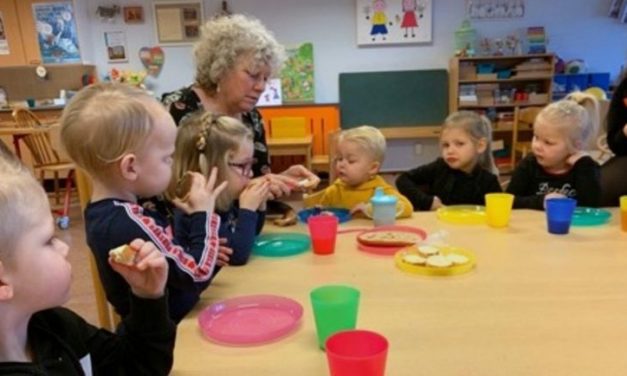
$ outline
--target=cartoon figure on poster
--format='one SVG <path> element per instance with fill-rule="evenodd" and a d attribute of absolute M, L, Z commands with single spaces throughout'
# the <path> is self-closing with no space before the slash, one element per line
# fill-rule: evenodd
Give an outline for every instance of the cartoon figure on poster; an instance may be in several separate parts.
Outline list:
<path fill-rule="evenodd" d="M 373 13 L 371 18 L 372 22 L 372 26 L 370 34 L 372 37 L 372 41 L 375 41 L 378 33 L 382 36 L 382 40 L 386 40 L 386 37 L 388 33 L 387 25 L 388 23 L 388 18 L 385 12 L 387 5 L 385 0 L 373 0 Z M 369 13 L 365 18 L 370 19 Z M 389 24 L 391 26 L 394 24 L 390 21 Z"/>
<path fill-rule="evenodd" d="M 75 20 L 73 16 L 72 7 L 70 3 L 53 4 L 40 3 L 32 5 L 36 22 L 36 27 L 41 55 L 44 63 L 57 63 L 80 62 L 80 55 Z"/>
<path fill-rule="evenodd" d="M 418 0 L 402 0 L 402 6 L 403 18 L 400 26 L 404 31 L 404 37 L 407 38 L 409 29 L 411 29 L 411 37 L 414 38 L 415 36 L 415 28 L 419 27 L 416 15 L 417 11 L 419 14 L 419 18 L 423 18 L 424 4 L 418 4 Z"/>

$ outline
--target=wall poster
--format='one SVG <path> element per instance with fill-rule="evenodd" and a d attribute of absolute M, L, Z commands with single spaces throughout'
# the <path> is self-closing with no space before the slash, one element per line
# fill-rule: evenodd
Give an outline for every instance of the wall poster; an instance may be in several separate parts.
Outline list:
<path fill-rule="evenodd" d="M 60 2 L 58 3 L 35 3 L 32 5 L 33 11 L 33 17 L 35 21 L 41 57 L 44 64 L 55 63 L 77 63 L 81 62 L 76 23 L 71 2 Z"/>
<path fill-rule="evenodd" d="M 427 43 L 432 42 L 432 0 L 357 0 L 356 6 L 357 26 L 357 44 L 361 46 L 368 45 L 393 45 L 404 44 Z"/>
<path fill-rule="evenodd" d="M 286 47 L 287 59 L 280 74 L 281 80 L 281 87 L 283 95 L 283 103 L 297 103 L 314 102 L 315 98 L 314 81 L 313 44 L 309 42 L 292 47 Z"/>

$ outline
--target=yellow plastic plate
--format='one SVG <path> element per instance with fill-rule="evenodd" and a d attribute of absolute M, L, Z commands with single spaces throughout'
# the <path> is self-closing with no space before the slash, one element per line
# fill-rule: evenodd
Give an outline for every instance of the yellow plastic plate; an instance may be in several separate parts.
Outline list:
<path fill-rule="evenodd" d="M 408 254 L 423 255 L 418 252 L 418 248 L 415 246 L 411 246 L 402 249 L 396 253 L 394 257 L 396 266 L 401 270 L 408 273 L 431 276 L 450 276 L 463 274 L 472 270 L 476 264 L 476 257 L 473 252 L 463 248 L 450 246 L 438 247 L 440 255 L 446 255 L 450 253 L 460 254 L 468 258 L 468 262 L 460 265 L 454 265 L 447 267 L 436 267 L 424 265 L 417 265 L 408 263 L 403 260 L 404 256 Z"/>
<path fill-rule="evenodd" d="M 486 224 L 486 212 L 484 206 L 468 205 L 453 205 L 440 208 L 436 212 L 438 219 L 448 223 L 469 225 L 482 224 Z"/>

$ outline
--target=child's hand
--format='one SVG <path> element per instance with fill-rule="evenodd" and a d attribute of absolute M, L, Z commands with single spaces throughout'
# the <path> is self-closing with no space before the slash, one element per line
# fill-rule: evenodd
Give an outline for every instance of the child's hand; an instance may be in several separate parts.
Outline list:
<path fill-rule="evenodd" d="M 320 182 L 320 178 L 315 174 L 306 168 L 302 165 L 291 165 L 287 170 L 283 171 L 280 175 L 285 176 L 297 181 L 295 188 L 310 190 L 316 188 Z"/>
<path fill-rule="evenodd" d="M 577 151 L 577 152 L 569 156 L 566 162 L 567 162 L 568 165 L 573 166 L 574 166 L 576 162 L 580 159 L 585 156 L 589 156 L 587 155 L 589 154 L 581 151 Z"/>
<path fill-rule="evenodd" d="M 350 211 L 351 216 L 358 213 L 362 213 L 367 216 L 369 216 L 367 212 L 368 203 L 362 202 L 353 207 Z"/>
<path fill-rule="evenodd" d="M 184 200 L 177 198 L 173 200 L 173 203 L 187 214 L 198 212 L 204 212 L 211 213 L 214 211 L 215 201 L 221 192 L 228 186 L 226 181 L 222 182 L 218 187 L 215 187 L 215 183 L 217 178 L 217 168 L 213 167 L 208 180 L 202 174 L 195 172 L 187 172 L 192 175 L 192 181 L 189 193 Z"/>
<path fill-rule="evenodd" d="M 131 266 L 118 263 L 109 258 L 109 263 L 113 270 L 120 274 L 130 286 L 133 294 L 141 298 L 151 299 L 155 299 L 163 296 L 168 274 L 168 264 L 164 256 L 156 247 L 153 243 L 145 241 L 141 239 L 135 239 L 128 245 L 138 252 L 135 257 L 135 263 Z"/>
<path fill-rule="evenodd" d="M 239 207 L 253 211 L 258 210 L 266 201 L 270 193 L 270 183 L 265 176 L 251 180 L 249 183 L 240 194 L 239 199 Z"/>
<path fill-rule="evenodd" d="M 219 251 L 217 259 L 217 265 L 223 267 L 228 265 L 230 260 L 230 257 L 233 253 L 233 249 L 226 246 L 227 242 L 227 238 L 220 238 L 219 241 L 220 245 L 219 247 Z"/>
<path fill-rule="evenodd" d="M 432 202 L 431 209 L 429 209 L 433 211 L 436 210 L 441 207 L 443 207 L 443 205 L 439 197 L 435 196 L 434 197 Z"/>

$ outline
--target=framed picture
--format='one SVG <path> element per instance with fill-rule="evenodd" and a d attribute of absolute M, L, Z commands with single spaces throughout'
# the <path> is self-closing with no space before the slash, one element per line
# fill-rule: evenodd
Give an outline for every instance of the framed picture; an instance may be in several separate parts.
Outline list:
<path fill-rule="evenodd" d="M 356 4 L 357 30 L 357 44 L 361 46 L 370 45 L 409 44 L 422 43 L 428 43 L 432 41 L 432 0 L 357 0 Z"/>
<path fill-rule="evenodd" d="M 123 9 L 124 22 L 127 24 L 136 24 L 144 22 L 144 11 L 142 6 L 124 6 Z"/>
<path fill-rule="evenodd" d="M 123 31 L 104 31 L 105 44 L 107 49 L 108 62 L 111 63 L 125 62 L 128 61 L 126 39 L 126 33 Z"/>
<path fill-rule="evenodd" d="M 180 1 L 176 2 L 154 2 L 155 28 L 158 44 L 189 44 L 194 42 L 199 39 L 201 26 L 203 21 L 203 10 L 202 1 Z"/>
<path fill-rule="evenodd" d="M 525 0 L 467 0 L 466 7 L 466 14 L 467 18 L 474 20 L 504 19 L 511 18 L 522 18 L 525 13 Z"/>

